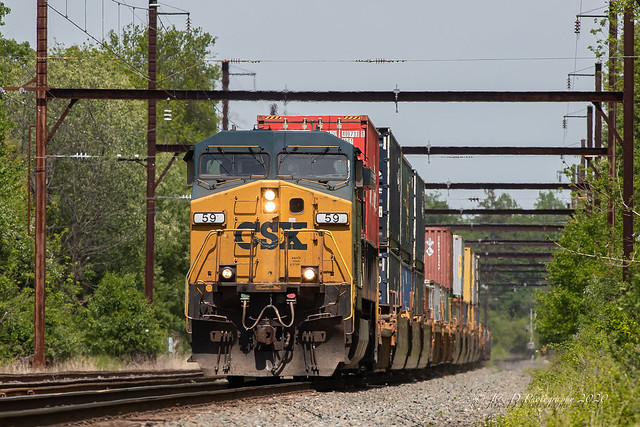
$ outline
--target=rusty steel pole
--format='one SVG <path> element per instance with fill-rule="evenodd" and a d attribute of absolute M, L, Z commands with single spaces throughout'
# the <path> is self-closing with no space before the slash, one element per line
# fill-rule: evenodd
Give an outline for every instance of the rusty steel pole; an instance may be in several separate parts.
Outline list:
<path fill-rule="evenodd" d="M 587 108 L 587 137 L 586 148 L 593 148 L 593 125 L 594 121 L 593 112 L 593 106 L 589 105 Z M 585 183 L 588 175 L 588 170 L 592 167 L 591 163 L 592 161 L 590 157 L 585 157 L 585 169 L 583 172 L 583 184 Z M 585 192 L 589 208 L 591 208 L 591 204 L 593 200 L 591 191 L 588 188 Z"/>
<path fill-rule="evenodd" d="M 595 148 L 602 148 L 602 118 L 599 114 L 595 114 L 595 129 L 594 138 Z M 602 62 L 595 63 L 595 92 L 602 92 Z M 597 105 L 600 106 L 601 105 L 598 101 Z"/>
<path fill-rule="evenodd" d="M 623 280 L 629 281 L 629 263 L 633 250 L 633 185 L 634 175 L 633 171 L 634 161 L 634 137 L 633 132 L 634 126 L 634 34 L 633 7 L 626 7 L 624 14 L 624 39 L 623 43 L 624 59 L 623 138 L 623 210 L 622 214 L 623 228 Z"/>
<path fill-rule="evenodd" d="M 594 119 L 593 110 L 593 106 L 588 106 L 587 109 L 587 148 L 593 148 L 593 127 Z"/>
<path fill-rule="evenodd" d="M 580 167 L 578 171 L 578 175 L 577 180 L 579 186 L 582 186 L 584 183 L 586 170 L 587 162 L 585 155 L 581 156 Z M 584 149 L 586 148 L 586 141 L 585 139 L 581 139 L 581 148 Z"/>
<path fill-rule="evenodd" d="M 145 295 L 150 303 L 153 303 L 154 280 L 154 257 L 155 235 L 155 185 L 156 163 L 156 99 L 148 99 L 147 160 L 146 219 L 145 271 Z M 148 90 L 156 90 L 157 54 L 157 4 L 156 0 L 149 0 L 148 25 Z"/>
<path fill-rule="evenodd" d="M 617 53 L 617 34 L 618 18 L 611 0 L 609 10 L 609 73 L 608 86 L 610 92 L 615 90 L 616 85 L 617 61 L 616 57 Z M 609 173 L 611 180 L 615 182 L 617 174 L 616 169 L 616 149 L 615 128 L 609 126 L 608 131 L 607 142 L 608 156 L 610 164 Z M 607 220 L 612 233 L 615 223 L 615 208 L 612 197 L 610 197 L 607 206 Z M 617 103 L 613 102 L 608 102 L 608 122 L 615 127 L 617 112 Z"/>
<path fill-rule="evenodd" d="M 601 115 L 596 112 L 595 117 L 594 144 L 597 149 L 602 148 L 602 119 Z M 602 92 L 602 63 L 598 61 L 595 65 L 595 92 Z M 597 193 L 592 193 L 594 206 L 598 211 L 601 205 L 600 201 L 601 195 Z M 599 111 L 601 109 L 601 103 L 597 102 L 596 105 Z"/>
<path fill-rule="evenodd" d="M 45 295 L 46 273 L 46 178 L 47 172 L 46 149 L 47 127 L 47 9 L 47 0 L 37 0 L 37 51 L 36 74 L 36 156 L 35 179 L 35 247 L 34 320 L 34 349 L 33 368 L 42 370 L 45 366 Z"/>
<path fill-rule="evenodd" d="M 222 91 L 229 91 L 229 60 L 224 60 L 222 63 Z M 229 100 L 225 98 L 222 102 L 222 130 L 228 130 L 228 126 Z"/>

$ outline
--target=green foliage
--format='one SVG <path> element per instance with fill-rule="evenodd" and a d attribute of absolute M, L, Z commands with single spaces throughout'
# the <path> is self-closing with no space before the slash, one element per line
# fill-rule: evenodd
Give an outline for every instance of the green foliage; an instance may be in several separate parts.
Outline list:
<path fill-rule="evenodd" d="M 189 202 L 172 198 L 186 193 L 185 166 L 178 159 L 167 171 L 157 188 L 156 225 L 156 268 L 154 306 L 149 306 L 139 290 L 145 253 L 144 236 L 146 173 L 144 161 L 146 150 L 146 101 L 79 100 L 74 105 L 48 145 L 48 162 L 46 332 L 47 356 L 62 360 L 88 350 L 95 355 L 132 357 L 138 353 L 153 355 L 163 350 L 166 336 L 184 334 L 183 294 L 185 273 L 188 268 Z M 0 275 L 0 363 L 30 356 L 33 344 L 33 242 L 27 233 L 26 192 L 27 184 L 26 155 L 29 126 L 35 121 L 34 93 L 0 97 Z M 108 46 L 52 46 L 48 68 L 49 85 L 63 87 L 146 88 L 146 35 L 140 28 L 129 28 L 120 40 L 112 33 Z M 158 88 L 213 89 L 219 76 L 218 66 L 202 59 L 210 56 L 215 38 L 199 29 L 189 32 L 168 28 L 159 31 Z M 172 102 L 160 101 L 157 110 L 172 109 L 172 121 L 158 120 L 157 143 L 193 143 L 213 134 L 218 129 L 214 102 Z M 36 54 L 26 45 L 0 36 L 0 84 L 12 86 L 20 85 L 32 78 Z M 50 100 L 48 108 L 49 130 L 69 105 L 69 100 Z M 160 153 L 156 158 L 157 179 L 170 160 L 170 156 Z M 0 2 L 0 23 L 9 10 Z M 138 161 L 117 161 L 118 155 L 125 159 L 138 157 Z M 109 305 L 110 292 L 115 292 L 114 306 Z M 78 153 L 88 154 L 88 158 L 80 159 L 73 157 Z"/>
<path fill-rule="evenodd" d="M 537 302 L 539 306 L 536 310 L 536 327 L 542 344 L 557 342 L 562 342 L 577 332 L 581 300 L 576 294 L 559 287 L 552 287 L 548 290 L 536 293 Z"/>
<path fill-rule="evenodd" d="M 124 357 L 131 357 L 141 354 L 153 355 L 163 350 L 163 338 L 167 335 L 159 326 L 155 318 L 152 308 L 147 301 L 133 275 L 118 276 L 109 272 L 100 282 L 88 304 L 89 319 L 86 334 L 86 344 L 90 353 Z"/>
<path fill-rule="evenodd" d="M 537 294 L 537 299 L 540 306 L 537 311 L 537 328 L 543 343 L 560 343 L 575 334 L 581 325 L 595 320 L 593 316 L 596 308 L 593 303 L 598 300 L 587 296 L 594 294 L 603 297 L 602 291 L 617 289 L 617 285 L 612 281 L 618 274 L 613 266 L 605 262 L 608 255 L 608 234 L 606 230 L 606 214 L 592 212 L 588 214 L 584 211 L 578 210 L 573 219 L 566 225 L 558 242 L 559 248 L 554 254 L 554 258 L 548 265 L 550 288 L 547 292 Z"/>
<path fill-rule="evenodd" d="M 519 403 L 515 404 L 506 416 L 498 420 L 498 424 L 507 426 L 572 425 L 636 425 L 640 420 L 640 386 L 634 374 L 623 368 L 614 358 L 608 347 L 609 338 L 605 332 L 587 325 L 570 341 L 555 348 L 558 355 L 549 366 L 535 373 L 534 378 L 526 393 L 522 394 Z"/>
<path fill-rule="evenodd" d="M 46 351 L 46 355 L 54 360 L 65 360 L 81 354 L 83 349 L 82 342 L 84 338 L 86 317 L 86 309 L 76 300 L 66 292 L 50 284 L 46 290 L 45 333 Z M 34 301 L 30 297 L 28 301 Z"/>
<path fill-rule="evenodd" d="M 524 354 L 526 351 L 526 345 L 529 340 L 529 334 L 528 329 L 529 321 L 528 316 L 524 317 L 520 311 L 512 315 L 505 311 L 501 310 L 493 310 L 488 319 L 488 325 L 492 335 L 492 357 L 494 350 L 505 355 L 516 354 Z"/>
<path fill-rule="evenodd" d="M 13 283 L 5 276 L 0 276 L 0 362 L 6 362 L 17 357 L 24 357 L 30 353 L 33 347 L 33 290 L 29 288 L 21 289 Z"/>
<path fill-rule="evenodd" d="M 452 224 L 461 223 L 462 221 L 459 215 L 438 215 L 426 214 L 426 222 L 427 226 L 436 226 L 439 224 Z M 425 193 L 425 209 L 448 209 L 450 208 L 448 204 L 445 200 L 440 200 L 440 193 Z"/>
<path fill-rule="evenodd" d="M 177 89 L 210 90 L 215 88 L 215 83 L 220 77 L 219 67 L 204 60 L 210 56 L 215 41 L 214 37 L 198 28 L 187 32 L 172 27 L 162 29 L 158 34 L 158 58 L 162 58 L 157 64 L 157 88 L 162 89 Z M 215 104 L 211 102 L 190 102 L 160 101 L 157 106 L 158 111 L 171 110 L 172 120 L 158 123 L 158 140 L 168 144 L 197 142 L 215 133 L 218 121 L 215 112 Z M 140 27 L 134 26 L 124 30 L 120 39 L 114 32 L 110 33 L 109 43 L 104 49 L 124 58 L 127 63 L 117 63 L 132 80 L 132 87 L 147 88 L 148 82 L 145 75 L 131 70 L 147 70 L 147 35 Z"/>

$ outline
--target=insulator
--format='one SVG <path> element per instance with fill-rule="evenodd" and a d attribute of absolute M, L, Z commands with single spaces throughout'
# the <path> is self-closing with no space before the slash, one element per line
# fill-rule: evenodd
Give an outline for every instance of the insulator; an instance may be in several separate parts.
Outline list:
<path fill-rule="evenodd" d="M 191 30 L 191 24 L 190 15 L 187 15 L 186 24 L 186 29 L 189 33 Z"/>
<path fill-rule="evenodd" d="M 563 118 L 563 125 L 562 123 L 563 129 L 565 129 L 567 128 L 567 122 L 566 118 Z"/>
<path fill-rule="evenodd" d="M 576 34 L 580 34 L 580 28 L 581 24 L 579 18 L 576 18 L 575 25 L 575 32 Z"/>
<path fill-rule="evenodd" d="M 569 75 L 567 78 L 567 89 L 571 89 L 571 80 Z"/>

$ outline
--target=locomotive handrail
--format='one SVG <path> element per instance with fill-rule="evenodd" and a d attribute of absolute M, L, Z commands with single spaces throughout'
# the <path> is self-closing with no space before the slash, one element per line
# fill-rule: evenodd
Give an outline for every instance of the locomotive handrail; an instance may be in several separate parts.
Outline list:
<path fill-rule="evenodd" d="M 251 229 L 224 229 L 222 230 L 210 230 L 204 240 L 194 260 L 189 269 L 185 278 L 185 304 L 184 308 L 185 312 L 185 316 L 187 320 L 187 333 L 191 333 L 188 327 L 188 320 L 193 318 L 188 314 L 189 290 L 189 280 L 192 272 L 202 253 L 205 246 L 209 239 L 214 233 L 218 236 L 223 233 L 228 232 L 250 232 L 255 233 L 255 231 Z"/>
<path fill-rule="evenodd" d="M 350 315 L 344 319 L 345 321 L 354 317 L 354 304 L 355 298 L 353 278 L 352 274 L 336 241 L 331 231 L 324 229 L 296 229 L 294 230 L 284 230 L 285 234 L 290 231 L 301 232 L 312 232 L 316 233 L 327 234 L 331 239 L 337 252 L 341 262 L 349 278 L 350 290 Z M 210 230 L 204 240 L 194 260 L 189 269 L 185 278 L 185 316 L 188 322 L 189 319 L 193 319 L 188 313 L 189 289 L 189 279 L 196 265 L 199 260 L 205 246 L 213 234 L 219 235 L 228 232 L 249 232 L 254 233 L 254 229 L 246 229 L 234 229 Z M 187 322 L 187 333 L 192 333 L 189 330 Z M 288 259 L 285 263 L 288 264 Z"/>
<path fill-rule="evenodd" d="M 290 231 L 301 232 L 316 232 L 321 233 L 328 234 L 332 241 L 337 251 L 341 261 L 349 277 L 350 283 L 351 304 L 350 305 L 350 315 L 343 320 L 348 320 L 352 318 L 354 313 L 354 309 L 353 309 L 355 298 L 353 279 L 351 272 L 340 250 L 339 246 L 336 242 L 334 237 L 330 230 L 322 229 L 310 229 L 306 229 L 284 230 L 286 232 Z M 289 260 L 286 260 L 287 265 Z M 355 329 L 355 323 L 354 326 Z"/>
<path fill-rule="evenodd" d="M 188 310 L 189 300 L 189 279 L 194 268 L 200 256 L 205 245 L 209 239 L 212 234 L 218 234 L 220 230 L 210 230 L 204 240 L 194 260 L 189 269 L 185 278 L 185 303 L 184 308 L 187 321 L 186 329 L 187 333 L 191 333 L 188 326 L 188 320 L 193 318 L 189 316 Z"/>

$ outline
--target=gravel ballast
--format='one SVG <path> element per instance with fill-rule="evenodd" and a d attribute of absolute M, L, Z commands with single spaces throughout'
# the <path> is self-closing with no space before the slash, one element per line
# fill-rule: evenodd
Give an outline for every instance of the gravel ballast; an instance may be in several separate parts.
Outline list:
<path fill-rule="evenodd" d="M 344 392 L 308 392 L 270 397 L 253 398 L 207 405 L 126 416 L 118 420 L 104 421 L 90 424 L 104 427 L 113 425 L 138 426 L 350 426 L 395 425 L 473 425 L 491 421 L 498 415 L 504 413 L 512 400 L 525 392 L 530 379 L 527 369 L 536 366 L 534 361 L 499 363 L 498 365 L 413 383 Z"/>

